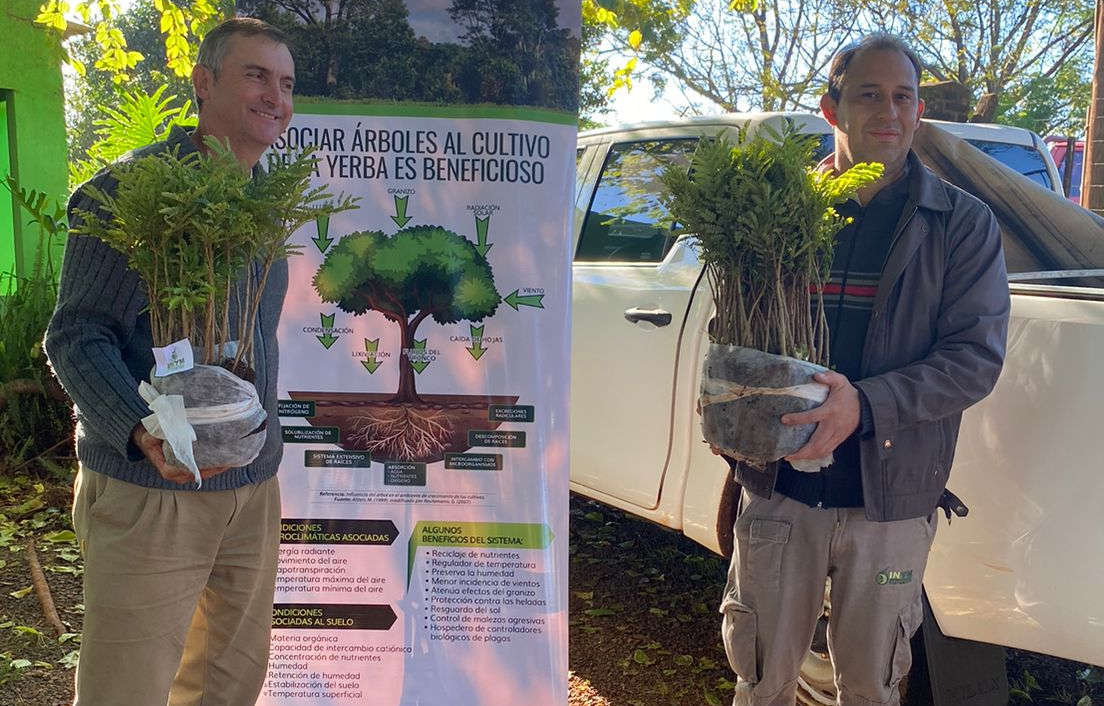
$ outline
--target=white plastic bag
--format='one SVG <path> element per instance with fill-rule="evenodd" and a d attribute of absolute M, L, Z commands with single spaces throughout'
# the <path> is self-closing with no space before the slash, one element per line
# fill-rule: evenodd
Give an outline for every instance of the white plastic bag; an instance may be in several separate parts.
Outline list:
<path fill-rule="evenodd" d="M 154 413 L 141 421 L 151 435 L 164 441 L 163 448 L 167 462 L 188 468 L 201 486 L 199 468 L 245 466 L 256 458 L 265 442 L 267 414 L 261 404 L 254 385 L 218 366 L 198 365 L 189 370 L 162 377 L 151 374 L 150 382 L 141 382 L 139 391 Z"/>

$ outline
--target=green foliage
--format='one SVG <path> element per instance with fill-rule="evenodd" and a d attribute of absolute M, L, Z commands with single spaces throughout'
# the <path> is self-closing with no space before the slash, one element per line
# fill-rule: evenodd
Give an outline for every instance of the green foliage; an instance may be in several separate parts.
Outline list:
<path fill-rule="evenodd" d="M 73 11 L 80 16 L 82 22 L 92 26 L 94 40 L 98 50 L 94 63 L 95 68 L 110 73 L 113 83 L 122 84 L 128 81 L 130 73 L 145 57 L 142 53 L 131 49 L 117 22 L 122 13 L 121 0 L 47 0 L 40 8 L 36 23 L 54 32 L 58 42 L 69 25 L 65 15 Z M 166 66 L 179 77 L 186 77 L 190 75 L 198 46 L 198 40 L 224 16 L 233 13 L 233 3 L 208 0 L 191 0 L 187 3 L 168 0 L 152 0 L 159 15 L 159 28 L 164 37 Z M 80 76 L 87 73 L 85 62 L 71 56 L 62 49 L 64 55 Z"/>
<path fill-rule="evenodd" d="M 467 45 L 457 82 L 465 101 L 545 106 L 575 112 L 578 106 L 578 44 L 572 40 L 570 30 L 559 26 L 557 5 L 549 0 L 452 0 L 448 12 L 453 21 L 467 29 L 462 38 Z"/>
<path fill-rule="evenodd" d="M 1034 76 L 1023 82 L 1012 86 L 1000 96 L 995 122 L 1023 127 L 1042 135 L 1055 134 L 1078 135 L 1083 133 L 1091 92 L 1091 67 L 1087 56 L 1074 56 L 1051 75 Z"/>
<path fill-rule="evenodd" d="M 57 290 L 54 261 L 63 243 L 66 232 L 64 209 L 40 192 L 21 188 L 10 175 L 2 183 L 13 195 L 21 208 L 17 216 L 30 215 L 27 224 L 38 227 L 35 263 L 31 272 L 22 276 L 13 271 L 0 273 L 0 330 L 4 331 L 0 344 L 0 471 L 21 469 L 59 447 L 71 436 L 71 413 L 66 399 L 50 373 L 42 346 L 45 331 L 56 302 Z M 51 467 L 40 462 L 33 470 Z"/>
<path fill-rule="evenodd" d="M 321 0 L 238 0 L 238 9 L 274 24 L 289 34 L 297 71 L 296 91 L 299 95 L 444 103 L 490 103 L 539 106 L 574 112 L 578 104 L 578 42 L 557 21 L 557 5 L 551 0 L 454 0 L 447 5 L 449 14 L 464 31 L 461 41 L 433 41 L 417 37 L 408 20 L 406 4 L 401 0 L 359 0 L 355 2 L 332 3 Z"/>
<path fill-rule="evenodd" d="M 115 155 L 102 155 L 100 160 L 88 160 L 88 150 L 99 137 L 100 122 L 107 118 L 104 108 L 120 106 L 126 102 L 126 95 L 151 96 L 163 85 L 164 95 L 186 97 L 192 94 L 190 77 L 181 77 L 168 68 L 164 37 L 159 28 L 161 15 L 150 0 L 135 0 L 125 12 L 113 18 L 113 24 L 123 35 L 129 47 L 147 57 L 127 73 L 125 81 L 115 82 L 112 72 L 93 67 L 101 49 L 92 36 L 86 35 L 72 38 L 66 44 L 73 60 L 82 62 L 89 68 L 83 75 L 71 77 L 66 82 L 66 118 L 70 163 L 85 167 L 83 178 L 71 168 L 71 186 L 75 186 L 87 179 L 98 165 L 115 160 L 122 152 Z M 184 100 L 176 99 L 174 105 L 182 104 Z M 118 132 L 126 135 L 125 127 Z"/>
<path fill-rule="evenodd" d="M 791 126 L 780 134 L 765 126 L 752 138 L 742 129 L 733 143 L 725 134 L 701 142 L 691 158 L 690 169 L 668 166 L 661 178 L 667 191 L 665 201 L 681 232 L 695 235 L 707 270 L 717 314 L 711 338 L 715 343 L 743 346 L 827 365 L 828 330 L 819 293 L 828 278 L 836 233 L 846 224 L 833 208 L 882 176 L 882 165 L 860 164 L 838 176 L 817 172 L 809 167 L 816 147 L 816 137 L 799 135 Z"/>
<path fill-rule="evenodd" d="M 105 116 L 94 120 L 96 140 L 87 150 L 85 159 L 70 160 L 70 183 L 76 185 L 85 182 L 101 169 L 117 160 L 127 152 L 152 143 L 166 140 L 173 127 L 193 127 L 197 120 L 191 113 L 191 100 L 186 100 L 180 104 L 176 95 L 165 95 L 168 86 L 160 85 L 152 93 L 121 91 L 114 97 L 119 101 L 116 107 L 106 104 L 99 106 Z"/>
<path fill-rule="evenodd" d="M 599 54 L 605 32 L 604 28 L 584 18 L 581 28 L 581 53 L 579 73 L 579 99 L 580 129 L 591 129 L 601 126 L 599 119 L 610 111 L 611 92 L 613 79 L 609 59 Z"/>
<path fill-rule="evenodd" d="M 679 44 L 679 26 L 690 14 L 696 0 L 582 0 L 582 15 L 584 46 L 583 63 L 583 79 L 597 80 L 597 85 L 589 86 L 584 82 L 583 93 L 604 89 L 607 99 L 621 89 L 630 89 L 638 72 L 639 58 L 662 54 Z M 611 73 L 601 74 L 598 70 L 609 67 L 609 57 L 618 53 L 620 65 Z"/>
<path fill-rule="evenodd" d="M 401 328 L 403 349 L 414 346 L 414 334 L 421 322 L 430 317 L 440 324 L 456 323 L 463 320 L 477 322 L 494 313 L 502 299 L 496 290 L 490 265 L 473 243 L 459 235 L 438 226 L 418 226 L 404 229 L 389 237 L 379 230 L 350 233 L 330 250 L 312 281 L 323 301 L 334 303 L 344 311 L 355 314 L 377 311 Z M 401 367 L 397 401 L 409 401 L 418 399 L 410 364 Z"/>
<path fill-rule="evenodd" d="M 437 226 L 418 226 L 404 229 L 389 237 L 380 231 L 362 231 L 345 236 L 328 254 L 312 282 L 323 301 L 336 303 L 343 311 L 359 315 L 371 310 L 380 311 L 389 319 L 403 324 L 429 316 L 442 325 L 466 320 L 477 322 L 493 314 L 502 299 L 495 289 L 491 267 L 472 242 L 457 234 Z"/>
<path fill-rule="evenodd" d="M 104 214 L 82 212 L 74 233 L 97 237 L 126 256 L 129 267 L 140 275 L 148 288 L 150 321 L 154 344 L 159 347 L 186 338 L 203 351 L 203 363 L 220 362 L 222 345 L 237 338 L 240 344 L 234 361 L 252 365 L 253 333 L 261 297 L 272 263 L 298 251 L 288 240 L 297 229 L 318 217 L 353 208 L 353 200 L 345 196 L 332 202 L 326 187 L 309 187 L 315 159 L 308 151 L 284 163 L 273 164 L 268 171 L 253 179 L 228 148 L 208 136 L 205 151 L 186 154 L 164 153 L 135 158 L 110 168 L 119 185 L 115 194 L 109 194 L 89 183 L 85 188 Z M 231 308 L 236 309 L 236 320 L 231 321 Z M 249 274 L 239 280 L 248 263 Z"/>

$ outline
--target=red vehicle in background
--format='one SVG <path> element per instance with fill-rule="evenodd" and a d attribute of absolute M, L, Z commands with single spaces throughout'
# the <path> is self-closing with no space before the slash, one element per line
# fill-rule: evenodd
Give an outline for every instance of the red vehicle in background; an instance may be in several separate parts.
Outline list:
<path fill-rule="evenodd" d="M 1082 175 L 1082 168 L 1084 149 L 1084 140 L 1073 140 L 1074 148 L 1072 156 L 1072 171 L 1068 186 L 1065 190 L 1068 199 L 1080 205 L 1080 190 Z M 1062 136 L 1049 136 L 1044 139 L 1048 146 L 1064 185 L 1066 184 L 1066 176 L 1067 165 L 1066 158 L 1069 151 L 1070 138 Z"/>

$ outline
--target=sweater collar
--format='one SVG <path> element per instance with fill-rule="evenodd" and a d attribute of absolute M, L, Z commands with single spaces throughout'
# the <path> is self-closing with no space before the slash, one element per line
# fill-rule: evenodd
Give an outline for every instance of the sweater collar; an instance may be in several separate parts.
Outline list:
<path fill-rule="evenodd" d="M 193 138 L 195 132 L 195 128 L 185 128 L 179 125 L 173 125 L 167 138 L 166 137 L 165 143 L 169 149 L 177 148 L 177 156 L 182 157 L 186 155 L 199 152 L 199 148 Z M 259 160 L 251 169 L 251 176 L 256 179 L 263 175 L 265 171 Z"/>
<path fill-rule="evenodd" d="M 177 156 L 182 156 L 193 153 L 198 152 L 198 146 L 193 140 L 194 128 L 186 129 L 179 125 L 173 125 L 166 140 L 166 145 L 170 148 L 178 148 Z"/>

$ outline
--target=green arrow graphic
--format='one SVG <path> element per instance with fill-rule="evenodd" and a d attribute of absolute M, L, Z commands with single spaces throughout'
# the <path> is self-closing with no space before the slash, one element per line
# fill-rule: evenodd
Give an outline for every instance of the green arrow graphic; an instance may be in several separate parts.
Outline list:
<path fill-rule="evenodd" d="M 490 217 L 488 216 L 483 218 L 476 217 L 477 244 L 476 248 L 481 257 L 486 257 L 486 254 L 493 245 L 487 243 L 487 234 Z"/>
<path fill-rule="evenodd" d="M 396 215 L 391 217 L 393 221 L 397 224 L 399 228 L 403 228 L 411 219 L 406 216 L 406 214 L 408 203 L 408 196 L 400 196 L 396 195 L 394 198 L 396 211 Z"/>
<path fill-rule="evenodd" d="M 324 330 L 324 335 L 316 336 L 319 341 L 326 349 L 330 349 L 332 346 L 341 336 L 332 336 L 332 330 L 335 318 L 335 314 L 328 315 L 320 314 L 321 320 L 321 326 Z"/>
<path fill-rule="evenodd" d="M 507 295 L 503 301 L 516 310 L 519 310 L 519 305 L 543 309 L 542 299 L 544 294 L 528 295 L 518 295 L 519 290 L 514 290 L 511 294 Z"/>
<path fill-rule="evenodd" d="M 477 327 L 471 324 L 470 329 L 472 345 L 466 349 L 475 360 L 479 360 L 486 351 L 482 346 L 482 339 L 484 326 Z"/>
<path fill-rule="evenodd" d="M 376 360 L 376 354 L 378 350 L 379 339 L 364 339 L 365 350 L 368 355 L 368 359 L 360 362 L 370 374 L 374 374 L 383 363 Z"/>
<path fill-rule="evenodd" d="M 328 238 L 329 215 L 324 215 L 316 217 L 315 221 L 317 229 L 318 237 L 312 238 L 312 240 L 321 253 L 325 253 L 329 246 L 332 244 L 333 240 Z"/>
<path fill-rule="evenodd" d="M 412 362 L 411 363 L 412 368 L 419 374 L 423 372 L 430 363 L 427 361 Z M 426 348 L 427 339 L 420 340 L 422 341 L 414 340 L 413 350 L 417 351 L 420 350 L 425 350 Z"/>

